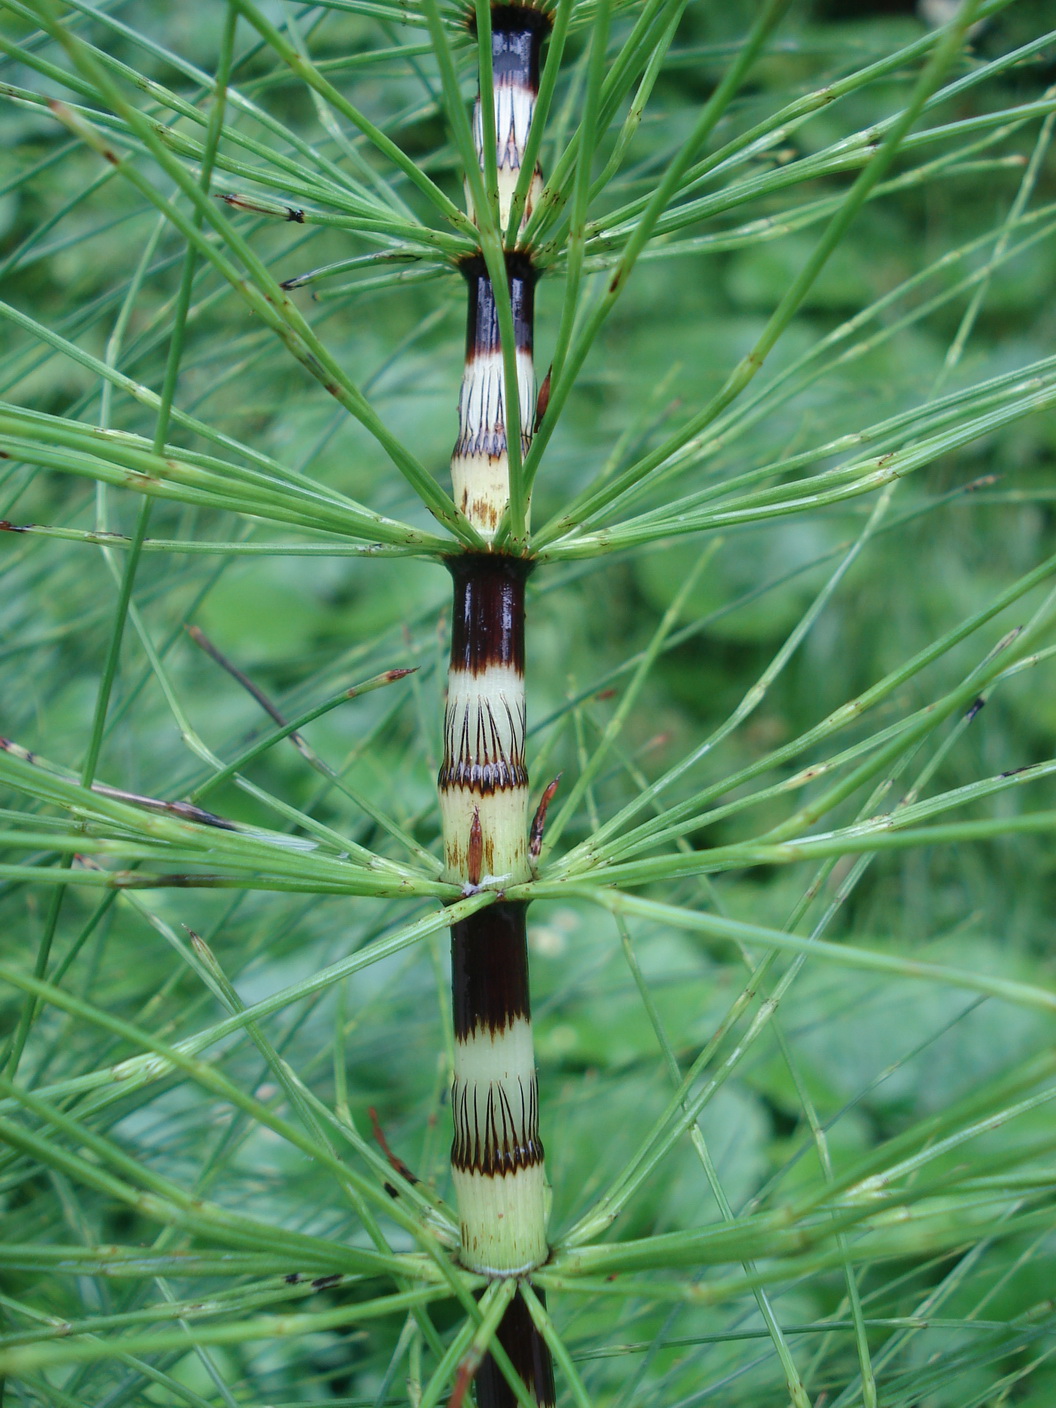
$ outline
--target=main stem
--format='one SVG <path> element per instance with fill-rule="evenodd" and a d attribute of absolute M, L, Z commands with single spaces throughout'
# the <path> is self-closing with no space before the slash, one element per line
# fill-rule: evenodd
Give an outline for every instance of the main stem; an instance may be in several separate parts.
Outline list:
<path fill-rule="evenodd" d="M 444 758 L 438 781 L 444 835 L 445 877 L 468 893 L 489 888 L 500 894 L 496 902 L 452 927 L 454 1050 L 452 1171 L 461 1227 L 460 1261 L 471 1270 L 492 1277 L 524 1277 L 547 1258 L 548 1195 L 538 1123 L 538 1092 L 530 1012 L 525 905 L 500 898 L 505 888 L 529 880 L 529 783 L 525 757 L 524 593 L 531 562 L 498 550 L 450 557 L 453 582 L 452 645 L 444 728 Z M 490 546 L 510 501 L 507 398 L 496 294 L 481 253 L 460 265 L 468 287 L 466 359 L 459 405 L 459 434 L 451 463 L 454 500 Z M 492 47 L 499 217 L 505 230 L 535 105 L 546 15 L 528 5 L 492 5 Z M 535 417 L 533 342 L 535 272 L 528 252 L 507 249 L 505 261 L 516 347 L 517 420 L 522 456 L 529 444 Z M 537 1403 L 551 1405 L 555 1400 L 551 1355 L 518 1292 L 504 1315 L 496 1336 Z M 475 1377 L 478 1408 L 505 1408 L 517 1399 L 490 1354 Z M 480 167 L 485 168 L 479 98 L 474 123 Z M 534 176 L 527 209 L 541 179 Z"/>

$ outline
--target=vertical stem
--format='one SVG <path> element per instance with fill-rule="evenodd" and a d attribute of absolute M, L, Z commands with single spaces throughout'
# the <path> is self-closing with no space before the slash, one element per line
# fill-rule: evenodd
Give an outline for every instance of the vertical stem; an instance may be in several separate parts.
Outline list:
<path fill-rule="evenodd" d="M 523 1274 L 546 1258 L 546 1193 L 538 1125 L 538 1100 L 529 1005 L 525 904 L 500 900 L 452 927 L 452 965 L 455 1066 L 452 1100 L 454 1124 L 452 1167 L 461 1220 L 462 1260 L 475 1271 L 496 1275 Z M 524 762 L 524 587 L 528 563 L 498 554 L 453 559 L 454 605 L 444 755 L 439 784 L 445 843 L 445 876 L 469 890 L 510 886 L 528 878 L 528 777 Z"/>
<path fill-rule="evenodd" d="M 553 1405 L 556 1401 L 552 1356 L 549 1347 L 536 1327 L 519 1290 L 514 1296 L 500 1323 L 496 1337 L 526 1386 L 540 1405 Z M 516 1398 L 491 1355 L 486 1355 L 476 1376 L 477 1408 L 515 1408 Z M 533 1286 L 532 1293 L 545 1307 L 545 1292 Z"/>
<path fill-rule="evenodd" d="M 466 358 L 459 404 L 459 434 L 451 464 L 454 502 L 491 545 L 510 500 L 510 475 L 505 363 L 500 327 L 500 313 L 493 284 L 482 255 L 473 255 L 460 265 L 468 286 Z M 536 384 L 533 359 L 534 289 L 537 274 L 527 253 L 513 251 L 504 253 L 514 339 L 521 459 L 530 445 L 536 410 Z"/>
<path fill-rule="evenodd" d="M 472 555 L 448 559 L 454 582 L 452 642 L 444 732 L 444 761 L 438 778 L 445 845 L 445 879 L 471 888 L 504 888 L 530 879 L 527 849 L 528 776 L 525 764 L 524 587 L 531 563 L 504 555 Z"/>
<path fill-rule="evenodd" d="M 461 262 L 468 295 L 465 365 L 459 404 L 459 433 L 451 461 L 453 498 L 490 549 L 449 558 L 453 584 L 452 643 L 444 727 L 444 755 L 438 781 L 444 840 L 444 877 L 467 892 L 496 890 L 497 901 L 452 926 L 454 1052 L 452 1173 L 461 1224 L 460 1260 L 471 1270 L 493 1277 L 524 1277 L 547 1259 L 548 1196 L 539 1131 L 538 1093 L 530 1010 L 525 904 L 505 901 L 504 889 L 528 879 L 529 780 L 525 762 L 524 599 L 531 561 L 496 549 L 496 539 L 511 505 L 511 457 L 516 475 L 534 429 L 536 393 L 533 353 L 535 271 L 529 250 L 504 247 L 499 265 L 491 245 Z M 538 90 L 540 52 L 549 17 L 529 5 L 479 4 L 478 40 L 489 47 L 481 71 L 491 79 L 487 112 L 478 97 L 473 124 L 475 148 L 491 208 L 481 220 L 482 235 L 508 226 Z M 503 1314 L 496 1338 L 536 1403 L 555 1403 L 552 1358 L 518 1291 Z M 475 1378 L 478 1408 L 503 1408 L 517 1399 L 492 1355 L 486 1355 Z M 523 205 L 529 212 L 541 186 L 541 175 L 533 171 Z M 474 171 L 466 192 L 480 193 L 481 181 Z M 491 278 L 505 272 L 504 288 Z M 479 219 L 470 195 L 469 214 Z"/>

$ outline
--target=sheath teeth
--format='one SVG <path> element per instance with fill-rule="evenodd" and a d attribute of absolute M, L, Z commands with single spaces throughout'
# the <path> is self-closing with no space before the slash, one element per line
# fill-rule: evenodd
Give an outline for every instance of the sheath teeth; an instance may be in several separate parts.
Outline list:
<path fill-rule="evenodd" d="M 481 454 L 493 458 L 507 455 L 507 424 L 504 367 L 501 351 L 475 357 L 467 362 L 459 400 L 459 436 L 454 452 L 456 459 L 470 459 Z M 526 453 L 529 445 L 537 395 L 534 367 L 530 353 L 517 350 L 516 357 L 522 452 Z M 461 472 L 472 472 L 472 466 L 466 466 Z"/>
<path fill-rule="evenodd" d="M 452 459 L 453 498 L 461 511 L 489 542 L 494 538 L 509 503 L 509 436 L 519 434 L 521 459 L 528 453 L 535 423 L 537 392 L 533 363 L 534 286 L 536 275 L 529 256 L 514 250 L 506 253 L 506 271 L 516 345 L 517 408 L 509 407 L 507 393 L 495 294 L 482 257 L 475 256 L 461 265 L 470 287 L 465 370 L 459 402 L 459 433 Z M 537 102 L 540 48 L 549 20 L 544 13 L 526 6 L 509 5 L 493 9 L 492 46 L 497 192 L 501 229 L 507 229 Z M 481 171 L 486 169 L 481 99 L 477 98 L 473 123 L 474 142 Z M 542 175 L 534 169 L 521 219 L 522 230 L 542 191 Z M 477 220 L 467 180 L 467 209 L 472 220 Z"/>
<path fill-rule="evenodd" d="M 539 1100 L 528 993 L 526 905 L 505 900 L 501 891 L 530 879 L 524 671 L 524 589 L 530 563 L 486 550 L 448 559 L 454 582 L 451 658 L 444 723 L 444 751 L 438 782 L 445 852 L 444 878 L 469 893 L 485 888 L 501 892 L 491 904 L 452 926 L 452 997 L 454 1037 L 452 1174 L 461 1222 L 461 1261 L 482 1275 L 521 1276 L 546 1261 L 548 1198 L 539 1128 Z M 535 269 L 528 253 L 513 249 L 503 255 L 514 344 L 517 389 L 507 387 L 496 292 L 481 253 L 460 262 L 468 293 L 465 366 L 458 408 L 459 430 L 451 464 L 454 501 L 490 546 L 508 509 L 510 435 L 517 435 L 522 459 L 529 451 L 538 407 L 533 351 Z M 499 214 L 506 229 L 535 111 L 541 43 L 550 19 L 529 5 L 505 4 L 492 7 L 492 59 Z M 521 1336 L 532 1352 L 512 1356 L 540 1404 L 554 1402 L 550 1358 L 528 1317 Z M 534 170 L 522 219 L 527 219 L 542 189 L 542 174 Z M 484 171 L 482 112 L 479 99 L 473 116 L 477 156 Z M 524 1310 L 519 1302 L 499 1327 L 499 1340 Z M 485 1356 L 479 1382 L 496 1371 Z"/>
<path fill-rule="evenodd" d="M 500 227 L 507 228 L 536 104 L 536 91 L 521 82 L 502 81 L 497 76 L 495 84 L 496 146 Z M 543 189 L 542 170 L 537 164 L 527 191 L 520 224 L 523 229 L 534 210 Z M 473 132 L 482 172 L 484 171 L 482 110 L 479 99 L 474 108 Z M 476 214 L 468 181 L 466 182 L 466 199 L 469 216 L 476 222 Z"/>
<path fill-rule="evenodd" d="M 456 1170 L 502 1177 L 542 1163 L 543 1151 L 538 1132 L 538 1095 L 530 1023 L 521 1018 L 500 1035 L 477 1032 L 456 1049 L 456 1074 L 452 1089 L 454 1136 L 451 1159 Z"/>
<path fill-rule="evenodd" d="M 548 21 L 540 12 L 525 8 L 515 15 L 512 11 L 502 15 L 493 11 L 492 51 L 493 96 L 500 224 L 504 230 L 508 227 L 514 195 L 535 113 L 539 82 L 539 59 L 542 40 Z M 542 173 L 536 165 L 527 194 L 521 220 L 522 230 L 542 191 Z M 473 133 L 481 171 L 485 170 L 482 106 L 479 96 L 474 108 Z M 467 206 L 471 219 L 476 219 L 467 181 Z"/>
<path fill-rule="evenodd" d="M 506 255 L 506 274 L 514 336 L 517 391 L 516 416 L 511 418 L 495 292 L 483 258 L 475 255 L 460 265 L 469 289 L 465 364 L 458 408 L 459 431 L 451 462 L 453 497 L 461 510 L 489 541 L 494 536 L 509 501 L 509 437 L 511 424 L 516 423 L 522 460 L 529 450 L 536 415 L 537 389 L 533 358 L 533 341 L 535 269 L 523 254 Z"/>
<path fill-rule="evenodd" d="M 523 676 L 513 668 L 497 666 L 477 678 L 463 671 L 451 671 L 445 721 L 445 755 L 438 779 L 445 840 L 446 875 L 458 883 L 481 884 L 484 878 L 508 884 L 527 877 L 528 777 L 524 759 L 525 711 Z M 480 873 L 477 879 L 469 875 L 471 850 L 475 855 Z M 479 835 L 479 847 L 474 850 L 472 840 L 475 827 Z"/>
<path fill-rule="evenodd" d="M 510 169 L 519 172 L 534 114 L 537 93 L 521 81 L 504 79 L 496 75 L 494 87 L 495 123 L 497 147 L 497 165 L 499 170 Z M 483 131 L 481 102 L 478 98 L 474 110 L 474 137 L 483 170 Z"/>
<path fill-rule="evenodd" d="M 460 671 L 452 671 L 449 680 L 449 693 L 445 719 L 445 744 L 444 763 L 439 776 L 440 788 L 461 787 L 482 796 L 527 786 L 528 778 L 524 760 L 525 722 L 524 678 L 517 671 L 499 666 L 479 680 Z"/>
<path fill-rule="evenodd" d="M 539 1102 L 529 1005 L 525 905 L 499 902 L 454 926 L 452 949 L 452 986 L 455 1029 L 454 1076 L 451 1095 L 454 1135 L 450 1160 L 461 1219 L 463 1260 L 483 1274 L 511 1275 L 523 1272 L 545 1260 L 548 1192 L 543 1167 L 544 1150 L 539 1135 Z"/>
<path fill-rule="evenodd" d="M 508 418 L 506 405 L 504 367 L 501 351 L 483 353 L 467 360 L 459 401 L 459 434 L 451 461 L 453 496 L 460 510 L 489 538 L 496 532 L 509 499 Z M 531 440 L 537 392 L 532 353 L 518 350 L 516 354 L 518 385 L 521 458 L 527 454 Z"/>
<path fill-rule="evenodd" d="M 445 846 L 445 878 L 472 888 L 489 882 L 495 887 L 530 878 L 527 845 L 529 795 L 525 753 L 526 728 L 523 641 L 524 563 L 498 556 L 484 555 L 454 560 L 455 592 L 452 652 L 444 725 L 444 754 L 438 780 Z"/>

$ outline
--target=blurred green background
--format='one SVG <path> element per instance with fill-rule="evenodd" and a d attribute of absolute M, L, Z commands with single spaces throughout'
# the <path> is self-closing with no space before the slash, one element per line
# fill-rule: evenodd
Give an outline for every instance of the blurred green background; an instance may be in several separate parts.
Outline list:
<path fill-rule="evenodd" d="M 417 665 L 413 678 L 326 715 L 306 732 L 317 752 L 433 851 L 448 580 L 438 565 L 400 560 L 145 554 L 134 600 L 184 717 L 183 730 L 130 622 L 98 776 L 148 796 L 182 797 L 208 776 L 189 731 L 226 760 L 265 725 L 259 706 L 191 642 L 183 627 L 195 623 L 291 717 L 341 687 L 393 666 Z M 528 603 L 533 782 L 574 774 L 618 702 L 628 669 L 703 552 L 711 554 L 607 768 L 564 840 L 573 844 L 727 716 L 773 658 L 867 518 L 872 500 L 535 573 Z M 823 1183 L 805 1102 L 812 1102 L 836 1167 L 937 1112 L 1052 1042 L 1051 1019 L 965 993 L 808 964 L 781 1011 L 802 1084 L 797 1088 L 771 1032 L 762 1035 L 707 1109 L 701 1125 L 732 1208 Z M 899 486 L 892 510 L 756 713 L 666 799 L 673 802 L 766 756 L 987 603 L 1052 551 L 1056 417 L 1046 411 L 937 462 Z M 544 521 L 610 457 L 623 464 L 721 386 L 810 252 L 818 226 L 780 233 L 789 212 L 848 186 L 835 175 L 718 214 L 701 229 L 718 237 L 767 219 L 775 236 L 643 262 L 582 376 L 537 482 L 535 518 Z M 0 260 L 6 301 L 148 385 L 159 385 L 183 241 L 40 107 L 0 104 Z M 179 890 L 63 898 L 52 959 L 76 994 L 176 1039 L 222 1012 L 184 960 L 185 927 L 205 936 L 246 1003 L 294 982 L 406 920 L 396 902 Z M 558 1226 L 581 1213 L 671 1094 L 652 1026 L 614 930 L 583 904 L 534 908 L 533 971 L 548 1161 Z M 1050 1404 L 1056 1399 L 1051 1312 L 1056 1246 L 1051 1233 L 978 1242 L 966 1226 L 964 1253 L 907 1255 L 863 1270 L 862 1304 L 878 1323 L 931 1310 L 938 1327 L 871 1330 L 886 1405 Z M 985 243 L 876 316 L 857 355 L 827 358 L 823 375 L 708 460 L 717 478 L 859 430 L 924 399 L 1048 355 L 1056 333 L 1051 235 L 996 269 L 958 365 L 942 370 L 971 293 L 924 306 L 989 257 Z M 362 1129 L 373 1105 L 402 1158 L 447 1191 L 445 942 L 435 938 L 269 1020 L 269 1038 L 322 1101 L 346 1103 Z M 849 896 L 827 936 L 1052 987 L 1056 871 L 1044 833 L 880 856 Z M 382 511 L 425 525 L 428 517 L 374 446 L 212 273 L 196 284 L 178 402 L 198 417 Z M 72 770 L 81 766 L 117 597 L 113 562 L 95 545 L 0 533 L 0 733 Z M 551 1303 L 596 1403 L 777 1405 L 788 1401 L 774 1357 L 751 1299 L 673 1310 L 572 1297 Z M 985 170 L 957 165 L 868 205 L 766 366 L 772 378 L 919 270 L 1001 228 L 1041 129 L 1038 117 L 993 139 Z M 337 1240 L 362 1241 L 356 1218 L 322 1169 L 174 1077 L 107 1108 L 102 1124 L 136 1158 L 235 1207 Z M 341 295 L 325 282 L 297 297 L 328 344 L 417 456 L 442 478 L 454 435 L 464 310 L 454 272 L 434 281 Z M 717 145 L 793 98 L 926 32 L 917 14 L 871 7 L 798 5 L 716 136 Z M 405 1401 L 384 1382 L 396 1331 L 382 1327 L 213 1351 L 236 1403 Z M 364 58 L 340 82 L 458 200 L 461 182 L 418 57 L 366 62 L 378 49 L 423 38 L 351 12 L 309 14 L 315 59 Z M 645 189 L 717 80 L 753 5 L 690 6 L 619 185 L 599 198 L 597 216 Z M 687 1065 L 716 1030 L 745 979 L 736 953 L 642 924 L 635 932 L 639 960 L 676 1054 Z M 1050 664 L 1003 685 L 944 759 L 931 787 L 947 789 L 1050 758 L 1056 709 Z M 0 1187 L 15 1241 L 149 1242 L 152 1223 L 11 1157 Z M 223 6 L 137 3 L 106 10 L 151 37 L 158 54 L 94 19 L 84 29 L 113 54 L 196 101 L 196 84 L 164 51 L 212 72 Z M 807 1326 L 834 1315 L 842 1328 L 793 1345 L 818 1406 L 861 1402 L 840 1270 L 786 1282 L 776 1302 L 782 1323 Z M 6 460 L 0 467 L 0 519 L 130 533 L 139 500 Z M 2 397 L 95 423 L 103 416 L 99 378 L 8 322 Z M 251 767 L 255 783 L 367 846 L 391 844 L 368 817 L 281 744 Z M 662 897 L 781 928 L 811 877 L 802 866 L 726 874 L 708 898 L 687 882 Z M 107 1361 L 7 1384 L 12 1404 L 53 1402 L 170 1404 L 174 1390 Z M 619 1221 L 621 1238 L 671 1231 L 719 1217 L 687 1143 Z M 99 1069 L 129 1053 L 117 1041 L 47 1009 L 36 1026 L 25 1068 L 37 1086 Z M 98 1279 L 2 1271 L 3 1293 L 60 1319 L 121 1309 L 149 1292 Z M 888 115 L 912 76 L 900 72 L 817 114 L 757 169 L 792 162 Z M 245 218 L 242 227 L 281 279 L 362 250 L 342 232 Z M 1056 80 L 1056 40 L 942 109 L 946 123 L 1042 99 Z M 1022 602 L 904 688 L 855 738 L 935 698 L 1026 615 Z M 246 34 L 235 83 L 279 118 L 321 141 L 311 101 Z M 1044 34 L 1051 7 L 1023 0 L 984 24 L 963 64 L 966 72 Z M 53 892 L 10 883 L 0 894 L 6 956 L 24 962 L 47 926 Z M 279 540 L 274 528 L 158 503 L 149 528 L 155 538 Z M 261 1057 L 244 1042 L 216 1055 L 226 1073 L 265 1100 L 281 1098 Z M 1043 1107 L 971 1146 L 1005 1155 L 1051 1133 Z M 165 1372 L 211 1404 L 225 1401 L 194 1354 L 170 1354 Z M 260 801 L 226 785 L 207 804 L 236 820 L 279 826 Z M 556 337 L 561 275 L 538 290 L 540 372 Z M 152 414 L 118 391 L 104 408 L 113 426 L 151 434 Z M 62 86 L 10 58 L 0 79 L 51 96 Z M 574 110 L 582 29 L 573 31 L 557 117 Z M 698 848 L 753 835 L 737 816 L 688 838 Z M 1046 151 L 1029 206 L 1056 201 L 1056 171 Z M 112 340 L 134 268 L 149 262 L 119 343 Z M 779 798 L 750 814 L 753 833 L 785 819 L 791 805 Z M 1029 806 L 1009 792 L 972 815 L 1010 815 Z M 1030 810 L 1056 806 L 1051 778 L 1031 784 Z M 4 1025 L 14 1026 L 21 998 L 4 994 Z M 10 5 L 10 37 L 32 29 Z M 834 898 L 847 866 L 825 881 Z"/>

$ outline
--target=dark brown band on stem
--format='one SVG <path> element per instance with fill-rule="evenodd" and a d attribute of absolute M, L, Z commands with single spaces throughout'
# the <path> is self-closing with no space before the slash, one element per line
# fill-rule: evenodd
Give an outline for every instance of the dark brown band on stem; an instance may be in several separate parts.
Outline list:
<path fill-rule="evenodd" d="M 530 1018 L 525 905 L 501 900 L 452 926 L 452 977 L 456 1070 L 452 1093 L 454 1133 L 452 1160 L 462 1219 L 462 1250 L 467 1265 L 507 1267 L 537 1265 L 546 1255 L 541 1143 L 538 1134 L 538 1088 L 531 1051 Z M 464 826 L 466 788 L 481 794 L 516 787 L 525 796 L 523 692 L 507 676 L 473 686 L 464 677 L 503 667 L 524 677 L 524 585 L 533 563 L 501 555 L 473 554 L 448 559 L 454 587 L 450 693 L 440 785 L 445 805 L 452 805 L 447 788 L 461 789 L 455 800 Z M 497 387 L 494 361 L 471 370 L 473 360 L 502 354 L 495 293 L 481 254 L 459 264 L 468 284 L 466 374 L 456 457 L 499 459 L 507 452 L 507 435 L 520 436 L 523 450 L 531 436 L 531 409 L 519 406 L 525 386 Z M 529 2 L 490 6 L 501 207 L 506 182 L 520 167 L 539 83 L 541 47 L 553 17 Z M 550 1408 L 556 1403 L 552 1356 L 518 1289 L 504 1313 L 495 1337 L 535 1404 Z M 521 384 L 533 350 L 535 269 L 527 252 L 507 251 L 504 257 Z M 513 1408 L 518 1399 L 489 1353 L 482 1360 L 474 1383 L 478 1408 Z M 523 1256 L 511 1263 L 500 1232 L 520 1220 Z M 480 812 L 499 813 L 482 803 L 473 810 L 469 850 L 474 851 L 474 827 L 486 852 Z M 486 867 L 486 854 L 463 869 L 448 842 L 448 862 L 457 876 Z M 472 1248 L 493 1242 L 499 1260 L 481 1259 Z M 497 518 L 502 507 L 485 504 Z M 532 189 L 542 181 L 537 167 Z"/>
<path fill-rule="evenodd" d="M 550 16 L 545 12 L 514 4 L 504 5 L 492 5 L 492 62 L 495 83 L 517 84 L 537 95 L 540 75 L 540 57 L 542 42 L 550 27 Z"/>
<path fill-rule="evenodd" d="M 477 356 L 501 352 L 499 324 L 493 287 L 482 255 L 474 255 L 461 261 L 459 267 L 468 284 L 469 292 L 467 314 L 466 360 L 470 361 Z M 534 341 L 534 289 L 538 275 L 528 255 L 520 251 L 507 251 L 505 259 L 517 349 L 531 355 Z"/>
<path fill-rule="evenodd" d="M 526 926 L 527 904 L 499 901 L 452 925 L 452 989 L 455 1041 L 466 1041 L 478 1028 L 497 1036 L 519 1018 L 530 1020 Z"/>
<path fill-rule="evenodd" d="M 496 666 L 509 666 L 524 674 L 524 598 L 525 582 L 533 564 L 525 559 L 499 554 L 464 554 L 448 558 L 447 565 L 454 581 L 451 668 L 476 675 Z"/>
<path fill-rule="evenodd" d="M 519 1291 L 505 1312 L 496 1336 L 535 1402 L 546 1407 L 556 1404 L 556 1396 L 551 1353 L 535 1325 Z M 475 1381 L 478 1408 L 516 1408 L 518 1400 L 490 1354 L 483 1359 Z M 545 1294 L 541 1289 L 533 1288 L 535 1296 L 545 1307 Z"/>
<path fill-rule="evenodd" d="M 491 21 L 494 47 L 494 36 L 498 33 L 520 33 L 536 36 L 539 46 L 552 29 L 554 20 L 552 12 L 539 6 L 531 0 L 523 0 L 519 3 L 491 3 Z M 467 29 L 474 37 L 478 33 L 474 9 L 471 4 L 466 19 Z"/>

